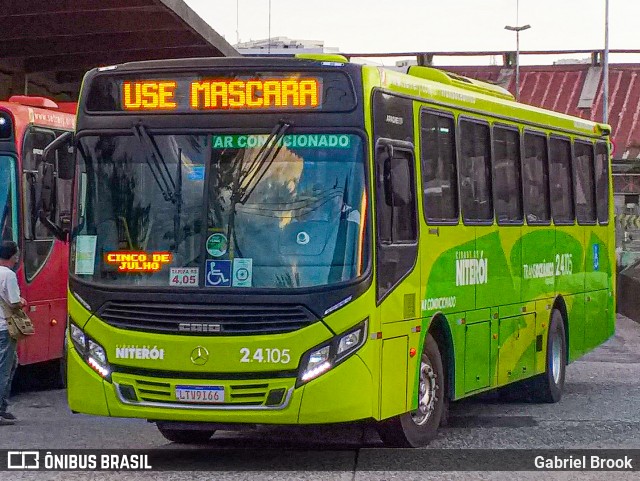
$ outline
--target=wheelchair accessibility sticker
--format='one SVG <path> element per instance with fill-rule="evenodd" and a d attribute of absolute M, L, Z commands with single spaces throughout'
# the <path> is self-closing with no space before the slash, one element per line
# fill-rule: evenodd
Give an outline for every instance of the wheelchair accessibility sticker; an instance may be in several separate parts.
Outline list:
<path fill-rule="evenodd" d="M 230 287 L 232 283 L 231 266 L 231 260 L 206 260 L 206 265 L 205 286 L 210 287 Z"/>

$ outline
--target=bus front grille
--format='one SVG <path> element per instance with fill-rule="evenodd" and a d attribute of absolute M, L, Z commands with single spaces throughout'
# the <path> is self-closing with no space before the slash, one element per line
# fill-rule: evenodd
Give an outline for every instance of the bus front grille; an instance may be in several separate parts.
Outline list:
<path fill-rule="evenodd" d="M 205 382 L 193 378 L 177 380 L 173 379 L 152 378 L 115 372 L 113 382 L 117 395 L 122 403 L 132 405 L 160 408 L 207 410 L 278 410 L 286 408 L 290 402 L 294 386 L 295 378 L 284 379 L 246 380 L 209 380 Z M 218 402 L 190 402 L 182 401 L 177 398 L 177 390 L 179 386 L 185 387 L 200 386 L 215 386 L 223 390 L 223 398 Z"/>
<path fill-rule="evenodd" d="M 235 406 L 245 405 L 248 406 L 260 406 L 265 403 L 267 396 L 269 384 L 255 384 L 241 385 L 230 385 L 228 388 L 227 400 L 223 404 Z M 136 387 L 140 400 L 150 402 L 169 402 L 174 403 L 179 402 L 174 399 L 175 386 L 169 383 L 152 382 L 136 379 Z"/>
<path fill-rule="evenodd" d="M 285 333 L 304 328 L 317 320 L 310 311 L 299 305 L 266 306 L 262 305 L 221 305 L 148 303 L 141 303 L 121 301 L 113 301 L 105 304 L 97 313 L 98 317 L 110 325 L 123 329 L 163 333 L 178 333 L 186 335 L 245 335 Z"/>

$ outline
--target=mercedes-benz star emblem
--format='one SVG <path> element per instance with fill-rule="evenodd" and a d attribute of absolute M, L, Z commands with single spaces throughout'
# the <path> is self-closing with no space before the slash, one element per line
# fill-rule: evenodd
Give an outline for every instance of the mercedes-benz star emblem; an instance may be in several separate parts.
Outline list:
<path fill-rule="evenodd" d="M 209 358 L 209 352 L 205 347 L 199 346 L 192 351 L 190 356 L 191 362 L 195 365 L 202 365 L 206 364 Z"/>

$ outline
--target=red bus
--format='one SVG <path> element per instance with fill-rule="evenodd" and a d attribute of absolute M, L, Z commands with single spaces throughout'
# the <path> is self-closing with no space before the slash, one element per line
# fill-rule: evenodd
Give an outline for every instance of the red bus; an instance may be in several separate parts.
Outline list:
<path fill-rule="evenodd" d="M 70 215 L 73 170 L 71 144 L 63 143 L 45 156 L 45 147 L 75 127 L 75 103 L 58 104 L 48 98 L 28 96 L 13 96 L 7 101 L 0 101 L 0 225 L 2 240 L 14 240 L 19 244 L 21 253 L 17 273 L 21 294 L 28 302 L 28 313 L 36 328 L 36 335 L 18 343 L 18 357 L 20 365 L 53 361 L 63 369 L 64 336 L 66 324 L 66 303 L 68 247 L 56 234 L 55 221 Z M 63 373 L 62 369 L 51 372 Z"/>

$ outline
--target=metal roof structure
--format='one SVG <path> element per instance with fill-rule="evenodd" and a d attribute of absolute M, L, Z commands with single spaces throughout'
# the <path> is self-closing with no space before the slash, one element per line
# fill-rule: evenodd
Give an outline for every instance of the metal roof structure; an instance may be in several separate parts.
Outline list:
<path fill-rule="evenodd" d="M 15 94 L 49 95 L 64 100 L 76 99 L 83 75 L 90 68 L 132 61 L 169 58 L 237 56 L 238 52 L 189 7 L 183 0 L 4 0 L 0 14 L 0 99 Z"/>
<path fill-rule="evenodd" d="M 520 101 L 525 103 L 587 119 L 601 122 L 603 117 L 603 84 L 599 66 L 587 64 L 561 64 L 548 66 L 520 66 Z M 609 64 L 609 112 L 608 121 L 612 128 L 612 137 L 616 150 L 613 155 L 617 159 L 640 158 L 640 64 Z M 512 69 L 499 66 L 483 66 L 479 67 L 444 67 L 444 69 L 469 77 L 500 84 L 513 93 L 515 92 L 515 76 Z"/>
<path fill-rule="evenodd" d="M 541 55 L 569 58 L 578 55 L 585 59 L 581 62 L 575 60 L 559 61 L 552 65 L 520 66 L 520 102 L 595 121 L 602 122 L 603 97 L 602 66 L 603 50 L 564 50 L 560 51 L 521 51 L 520 56 Z M 609 63 L 609 111 L 608 122 L 612 127 L 612 138 L 615 145 L 614 160 L 640 161 L 640 63 Z M 382 58 L 403 57 L 413 57 L 415 60 L 404 60 L 397 63 L 398 68 L 416 64 L 433 66 L 434 58 L 446 58 L 450 65 L 435 67 L 464 76 L 500 85 L 515 95 L 515 52 L 488 51 L 480 52 L 431 52 L 361 53 L 342 54 L 348 57 L 378 57 Z M 503 65 L 461 66 L 455 63 L 459 57 L 494 58 L 502 57 Z M 609 52 L 617 54 L 640 54 L 640 50 L 617 49 Z"/>

